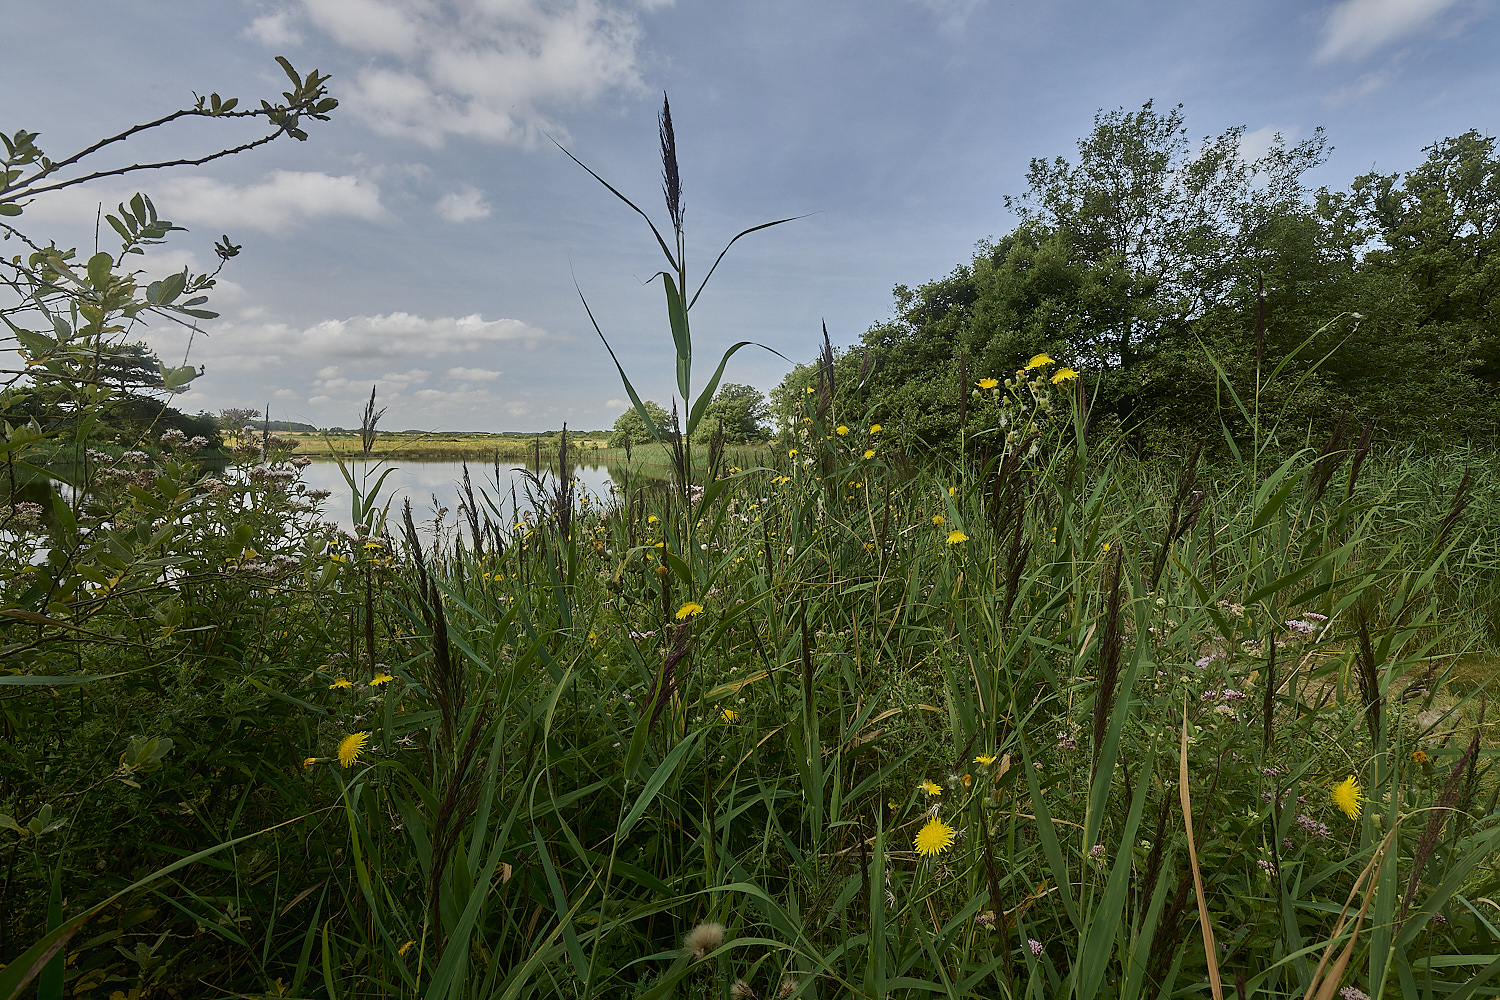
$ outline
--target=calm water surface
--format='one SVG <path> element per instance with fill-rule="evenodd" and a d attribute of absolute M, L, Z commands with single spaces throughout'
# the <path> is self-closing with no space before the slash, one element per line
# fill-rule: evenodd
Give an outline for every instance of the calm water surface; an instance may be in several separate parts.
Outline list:
<path fill-rule="evenodd" d="M 398 530 L 400 514 L 405 498 L 411 501 L 414 519 L 430 531 L 439 510 L 444 510 L 441 523 L 450 528 L 458 522 L 463 470 L 461 463 L 405 461 L 395 466 L 380 488 L 378 499 L 383 507 L 388 499 L 392 531 Z M 493 464 L 473 463 L 468 468 L 477 506 L 493 520 L 497 509 L 503 523 L 514 524 L 516 514 L 512 498 L 523 512 L 529 509 L 526 490 L 528 483 L 518 468 L 501 465 L 498 485 Z M 336 462 L 315 461 L 302 471 L 302 480 L 311 489 L 327 489 L 331 494 L 324 502 L 325 516 L 349 530 L 353 525 L 351 492 Z M 574 466 L 573 471 L 580 493 L 586 492 L 595 501 L 609 501 L 610 476 L 605 466 Z M 381 473 L 391 467 L 354 463 L 348 466 L 363 490 L 373 489 Z M 555 476 L 549 471 L 544 478 L 549 486 L 556 484 Z"/>

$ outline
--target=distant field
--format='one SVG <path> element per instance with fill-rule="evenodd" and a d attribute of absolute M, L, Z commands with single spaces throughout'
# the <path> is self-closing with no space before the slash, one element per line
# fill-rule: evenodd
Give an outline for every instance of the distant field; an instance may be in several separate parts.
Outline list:
<path fill-rule="evenodd" d="M 555 465 L 558 448 L 557 436 L 523 437 L 517 435 L 381 433 L 372 450 L 372 457 L 413 461 L 489 462 L 494 461 L 535 464 L 539 445 L 542 465 Z M 624 449 L 606 447 L 607 435 L 569 435 L 570 459 L 582 465 L 621 466 L 642 471 L 670 469 L 670 461 L 664 447 L 653 444 L 633 448 L 628 460 Z M 362 456 L 361 440 L 354 434 L 324 434 L 320 432 L 281 432 L 279 436 L 299 441 L 297 453 L 314 459 L 350 458 Z M 745 468 L 766 464 L 771 452 L 767 445 L 727 446 L 726 459 L 729 465 Z M 701 467 L 707 464 L 707 448 L 694 447 L 694 464 Z"/>
<path fill-rule="evenodd" d="M 558 444 L 556 436 L 537 436 L 433 433 L 429 434 L 380 433 L 370 454 L 374 457 L 426 461 L 482 461 L 489 460 L 516 461 L 535 456 L 539 446 L 544 462 L 550 456 L 555 460 Z M 327 434 L 320 432 L 280 432 L 279 436 L 299 441 L 297 453 L 311 458 L 356 457 L 363 455 L 361 441 L 357 434 Z M 608 435 L 574 437 L 569 434 L 569 448 L 583 460 L 584 454 L 604 450 Z"/>

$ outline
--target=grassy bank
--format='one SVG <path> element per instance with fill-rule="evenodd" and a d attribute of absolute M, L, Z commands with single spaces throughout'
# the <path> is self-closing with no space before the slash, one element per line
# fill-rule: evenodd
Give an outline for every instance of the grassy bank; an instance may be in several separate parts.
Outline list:
<path fill-rule="evenodd" d="M 372 457 L 392 460 L 489 462 L 498 458 L 501 462 L 517 463 L 534 459 L 539 448 L 544 461 L 555 458 L 558 447 L 558 435 L 477 434 L 467 433 L 391 433 L 381 431 L 371 452 Z M 332 459 L 335 455 L 347 459 L 364 457 L 359 433 L 278 432 L 278 436 L 297 442 L 297 454 L 315 459 Z M 589 464 L 589 456 L 605 447 L 608 434 L 576 436 L 569 434 L 569 446 L 579 453 L 579 461 Z"/>

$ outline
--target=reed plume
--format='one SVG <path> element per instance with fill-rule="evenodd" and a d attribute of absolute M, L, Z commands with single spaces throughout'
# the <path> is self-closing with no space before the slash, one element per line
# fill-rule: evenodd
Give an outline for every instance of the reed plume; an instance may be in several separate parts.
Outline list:
<path fill-rule="evenodd" d="M 1114 702 L 1118 680 L 1123 641 L 1120 625 L 1123 545 L 1116 549 L 1108 571 L 1105 588 L 1108 593 L 1105 612 L 1105 622 L 1098 655 L 1097 681 L 1098 687 L 1095 703 L 1093 737 L 1093 775 L 1097 774 L 1100 756 Z"/>

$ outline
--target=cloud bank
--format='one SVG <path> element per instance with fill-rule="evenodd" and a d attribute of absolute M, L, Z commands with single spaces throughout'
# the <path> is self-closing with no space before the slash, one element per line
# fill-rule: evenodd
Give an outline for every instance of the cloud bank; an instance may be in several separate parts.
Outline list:
<path fill-rule="evenodd" d="M 1429 27 L 1435 19 L 1454 4 L 1456 0 L 1342 0 L 1332 8 L 1325 23 L 1322 42 L 1315 59 L 1320 62 L 1361 59 L 1393 43 L 1405 40 Z"/>
<path fill-rule="evenodd" d="M 545 129 L 557 129 L 547 114 L 589 105 L 612 91 L 637 92 L 643 87 L 637 71 L 637 51 L 642 33 L 636 14 L 662 5 L 662 0 L 645 0 L 635 7 L 603 0 L 464 0 L 442 5 L 421 0 L 302 0 L 253 21 L 247 33 L 260 40 L 295 38 L 297 23 L 304 24 L 366 60 L 339 95 L 349 110 L 378 133 L 415 140 L 436 147 L 450 134 L 500 142 L 530 143 Z"/>

